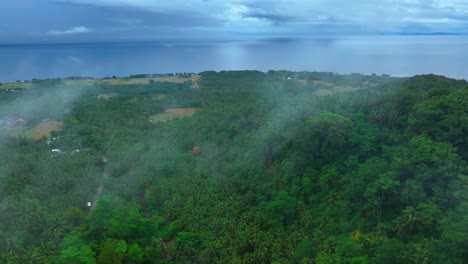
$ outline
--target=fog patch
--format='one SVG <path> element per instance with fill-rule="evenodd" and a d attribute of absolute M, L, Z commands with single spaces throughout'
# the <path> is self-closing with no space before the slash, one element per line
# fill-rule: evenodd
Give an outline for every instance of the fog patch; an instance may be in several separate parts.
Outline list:
<path fill-rule="evenodd" d="M 74 103 L 83 93 L 83 87 L 77 86 L 65 86 L 60 80 L 47 80 L 45 81 L 32 81 L 37 83 L 33 85 L 31 89 L 11 89 L 2 91 L 2 96 L 0 104 L 0 135 L 11 135 L 8 131 L 19 131 L 45 120 L 58 120 L 64 117 L 73 109 Z"/>

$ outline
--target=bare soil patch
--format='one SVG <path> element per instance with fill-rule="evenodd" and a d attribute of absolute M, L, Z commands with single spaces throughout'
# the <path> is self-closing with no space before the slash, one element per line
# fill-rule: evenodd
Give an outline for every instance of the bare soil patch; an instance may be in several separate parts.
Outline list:
<path fill-rule="evenodd" d="M 192 74 L 190 80 L 191 78 L 192 83 L 191 87 L 194 88 L 199 88 L 199 82 L 201 78 L 201 76 L 197 74 Z"/>

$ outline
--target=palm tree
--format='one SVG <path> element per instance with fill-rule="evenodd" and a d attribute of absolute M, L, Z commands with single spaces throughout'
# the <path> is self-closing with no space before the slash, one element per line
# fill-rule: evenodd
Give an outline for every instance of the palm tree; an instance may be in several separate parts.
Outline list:
<path fill-rule="evenodd" d="M 394 229 L 394 231 L 396 231 L 399 236 L 404 234 L 405 233 L 410 233 L 413 231 L 417 230 L 417 229 L 421 223 L 421 216 L 419 212 L 413 207 L 409 206 L 403 210 L 402 215 L 396 219 L 396 225 Z"/>
<path fill-rule="evenodd" d="M 21 263 L 30 264 L 44 263 L 46 257 L 43 253 L 40 248 L 33 245 L 30 245 L 25 249 L 21 251 L 20 257 Z"/>

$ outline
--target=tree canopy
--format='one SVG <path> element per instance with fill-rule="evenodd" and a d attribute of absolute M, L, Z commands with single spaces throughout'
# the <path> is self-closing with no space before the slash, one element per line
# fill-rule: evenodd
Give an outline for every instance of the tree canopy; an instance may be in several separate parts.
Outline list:
<path fill-rule="evenodd" d="M 0 263 L 321 263 L 442 263 L 459 264 L 468 262 L 468 149 L 467 136 L 468 114 L 468 83 L 433 75 L 398 78 L 374 75 L 276 71 L 225 71 L 201 73 L 198 87 L 191 84 L 150 81 L 146 84 L 65 83 L 59 80 L 35 80 L 30 88 L 11 92 L 0 89 L 0 114 Z M 30 137 L 26 132 L 46 119 L 64 122 L 61 129 L 41 138 Z M 168 119 L 152 119 L 153 115 L 167 115 L 166 109 L 179 109 Z M 197 109 L 194 114 L 183 114 L 183 108 Z M 14 123 L 22 117 L 27 123 Z"/>

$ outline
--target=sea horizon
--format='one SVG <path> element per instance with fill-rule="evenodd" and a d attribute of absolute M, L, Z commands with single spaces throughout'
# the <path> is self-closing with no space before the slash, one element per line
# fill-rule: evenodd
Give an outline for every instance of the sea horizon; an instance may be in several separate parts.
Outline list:
<path fill-rule="evenodd" d="M 253 38 L 209 39 L 175 39 L 143 41 L 86 42 L 78 43 L 0 44 L 0 57 L 4 62 L 0 68 L 0 82 L 11 82 L 35 79 L 78 77 L 102 78 L 109 76 L 118 76 L 122 77 L 137 74 L 150 74 L 231 70 L 257 70 L 261 71 L 276 70 L 334 72 L 342 74 L 349 74 L 353 73 L 387 75 L 398 77 L 406 77 L 421 74 L 435 74 L 457 79 L 468 79 L 468 55 L 464 51 L 468 44 L 468 36 L 463 34 L 437 35 L 416 35 L 387 34 L 383 35 L 342 35 L 338 36 L 324 35 L 311 37 L 271 36 Z"/>

